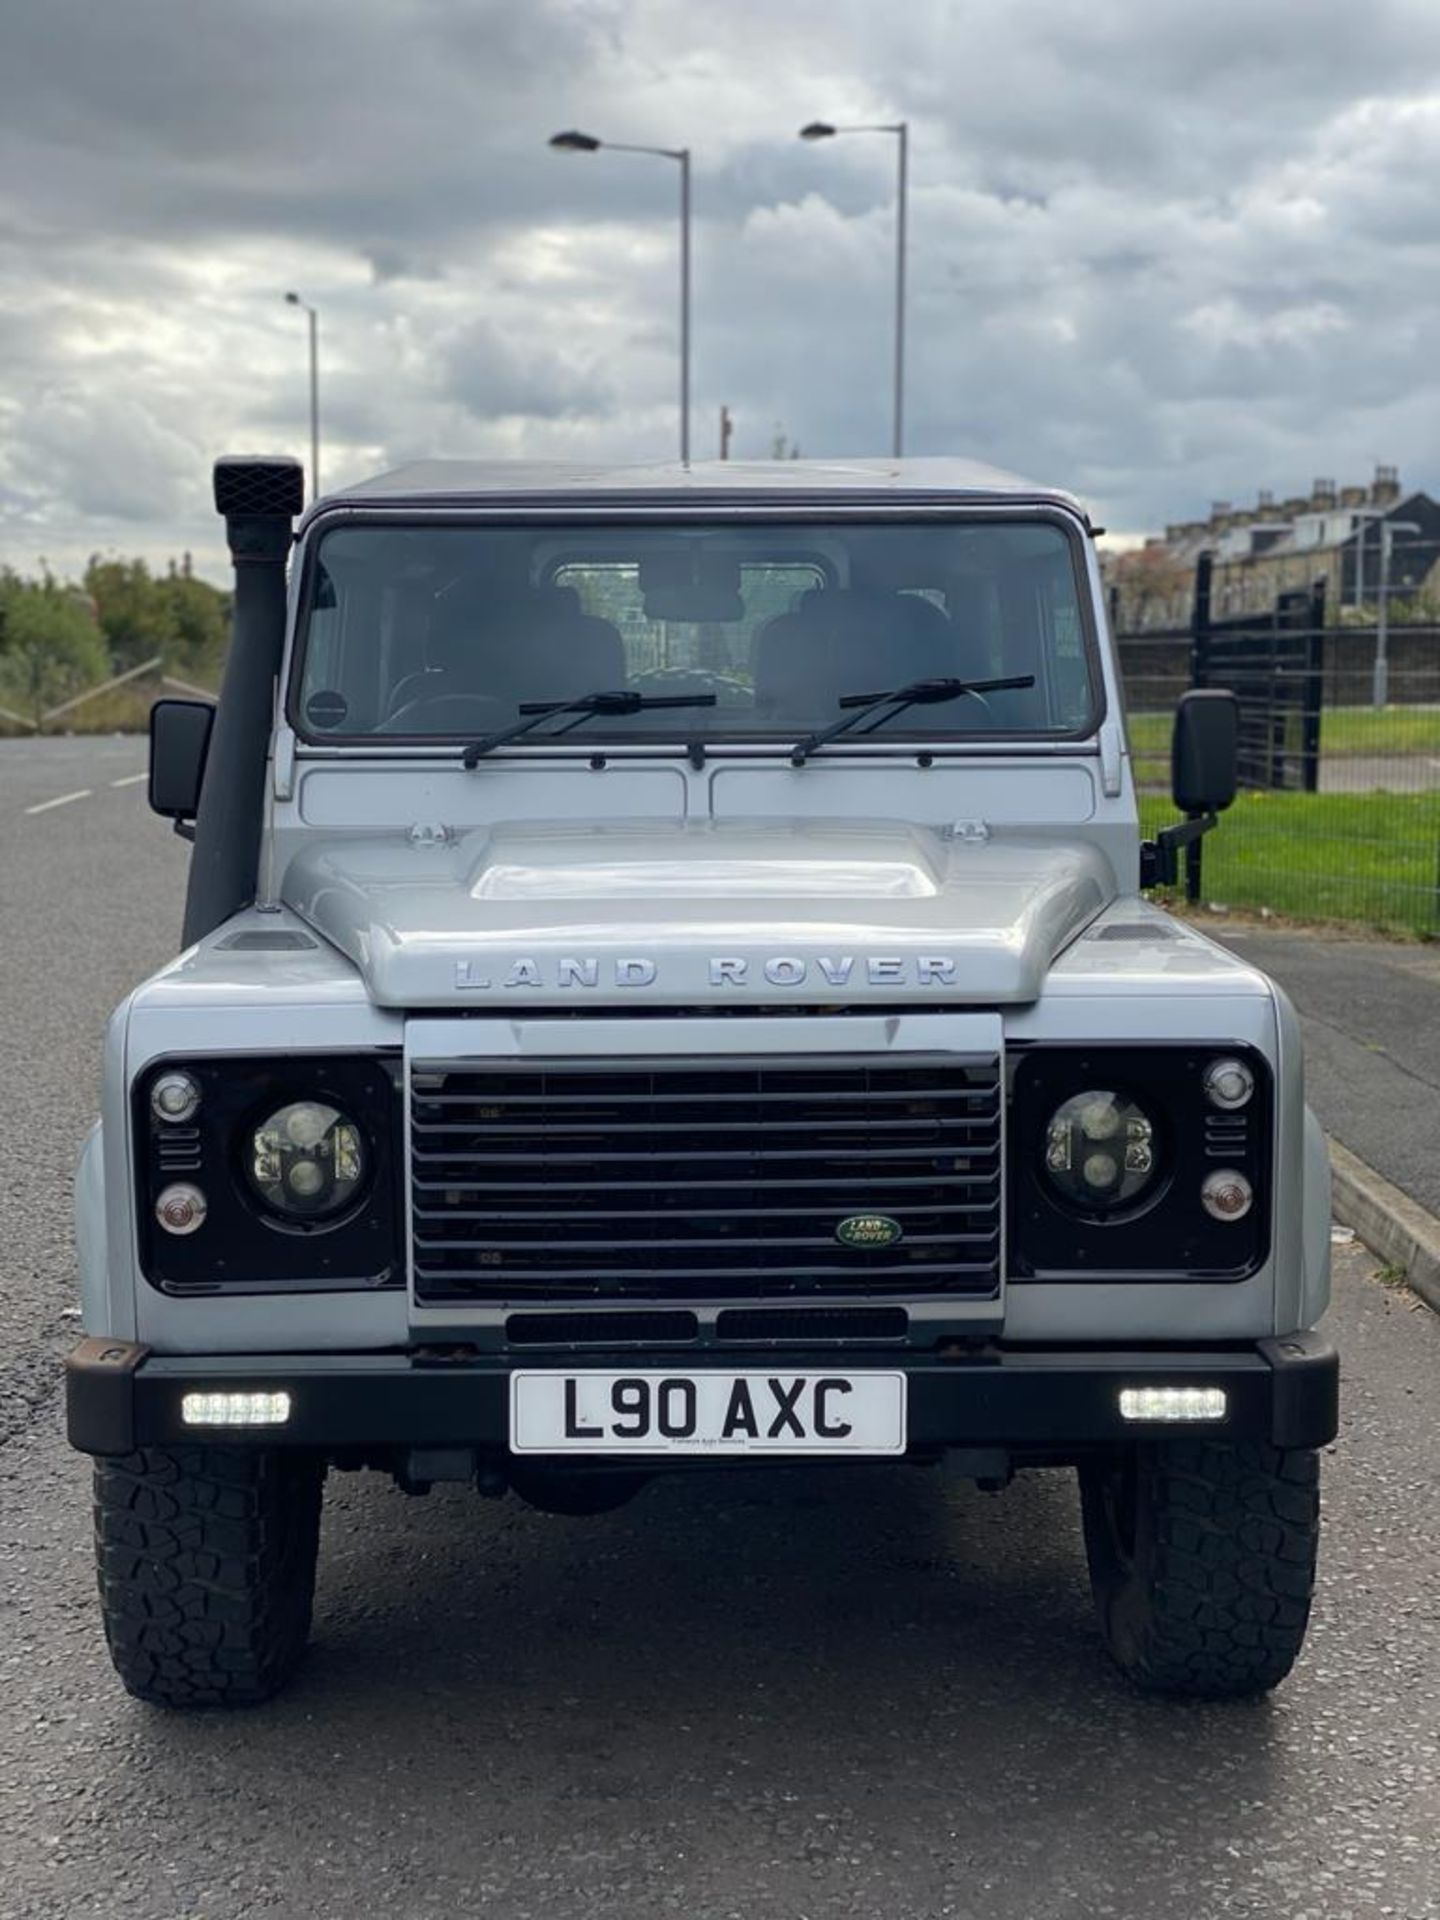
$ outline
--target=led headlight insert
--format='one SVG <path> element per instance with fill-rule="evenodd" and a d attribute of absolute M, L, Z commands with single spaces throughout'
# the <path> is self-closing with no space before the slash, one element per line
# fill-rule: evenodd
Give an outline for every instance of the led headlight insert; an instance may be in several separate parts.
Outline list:
<path fill-rule="evenodd" d="M 1127 1095 L 1113 1090 L 1091 1089 L 1072 1095 L 1052 1114 L 1044 1138 L 1044 1166 L 1049 1182 L 1059 1197 L 1082 1212 L 1115 1212 L 1137 1203 L 1157 1179 L 1158 1155 L 1154 1123 L 1142 1107 Z"/>
<path fill-rule="evenodd" d="M 314 1101 L 298 1101 L 276 1109 L 248 1136 L 244 1150 L 244 1172 L 251 1187 L 267 1209 L 279 1217 L 299 1222 L 330 1219 L 345 1212 L 360 1195 L 366 1174 L 366 1151 L 358 1126 L 334 1106 Z"/>

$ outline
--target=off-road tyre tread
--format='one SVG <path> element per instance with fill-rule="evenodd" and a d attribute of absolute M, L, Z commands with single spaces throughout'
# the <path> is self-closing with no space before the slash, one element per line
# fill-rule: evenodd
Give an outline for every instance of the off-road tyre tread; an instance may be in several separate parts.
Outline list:
<path fill-rule="evenodd" d="M 279 1450 L 199 1445 L 152 1449 L 96 1460 L 94 1474 L 96 1562 L 104 1626 L 112 1661 L 127 1690 L 144 1701 L 179 1708 L 254 1705 L 270 1697 L 291 1675 L 303 1652 L 310 1627 L 324 1470 L 321 1459 Z"/>
<path fill-rule="evenodd" d="M 1319 1466 L 1315 1450 L 1184 1438 L 1138 1447 L 1136 1497 L 1138 1515 L 1132 1560 L 1124 1564 L 1117 1555 L 1096 1469 L 1081 1470 L 1087 1552 L 1101 1631 L 1111 1656 L 1134 1683 L 1147 1692 L 1207 1698 L 1234 1698 L 1262 1693 L 1286 1678 L 1298 1656 L 1306 1633 L 1315 1578 L 1319 1528 Z"/>

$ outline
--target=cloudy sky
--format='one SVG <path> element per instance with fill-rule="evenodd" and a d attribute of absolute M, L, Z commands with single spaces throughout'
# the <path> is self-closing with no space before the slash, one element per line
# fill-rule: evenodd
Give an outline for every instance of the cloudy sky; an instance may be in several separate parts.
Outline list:
<path fill-rule="evenodd" d="M 909 451 L 968 453 L 1080 492 L 1111 529 L 1133 534 L 1267 485 L 1283 495 L 1395 461 L 1408 481 L 1440 486 L 1440 4 L 1425 0 L 714 0 L 8 0 L 0 25 L 0 561 L 74 569 L 96 548 L 163 556 L 190 547 L 206 572 L 223 572 L 207 474 L 218 451 L 307 448 L 305 321 L 282 297 L 296 287 L 321 310 L 325 479 L 333 482 L 425 453 L 666 458 L 675 447 L 676 168 L 660 159 L 552 154 L 545 137 L 563 126 L 695 152 L 695 445 L 711 455 L 722 401 L 736 417 L 735 455 L 766 457 L 778 427 L 815 457 L 887 451 L 895 142 L 880 135 L 802 145 L 803 121 L 909 121 L 912 132 Z"/>

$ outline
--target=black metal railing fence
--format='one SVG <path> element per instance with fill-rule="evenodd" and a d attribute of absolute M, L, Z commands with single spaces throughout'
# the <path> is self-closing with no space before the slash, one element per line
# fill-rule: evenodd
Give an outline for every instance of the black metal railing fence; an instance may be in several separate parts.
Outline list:
<path fill-rule="evenodd" d="M 1390 623 L 1388 628 L 1325 625 L 1311 596 L 1285 596 L 1272 615 L 1207 624 L 1202 617 L 1190 629 L 1118 635 L 1134 765 L 1147 831 L 1169 820 L 1169 739 L 1176 701 L 1191 686 L 1230 686 L 1240 702 L 1241 795 L 1205 845 L 1198 897 L 1213 904 L 1315 920 L 1341 920 L 1425 936 L 1440 936 L 1440 626 Z"/>

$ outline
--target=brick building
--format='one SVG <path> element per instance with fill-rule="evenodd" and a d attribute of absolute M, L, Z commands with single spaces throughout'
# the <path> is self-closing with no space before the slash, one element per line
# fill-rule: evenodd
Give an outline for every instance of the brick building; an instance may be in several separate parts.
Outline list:
<path fill-rule="evenodd" d="M 1185 629 L 1191 620 L 1196 560 L 1206 550 L 1213 554 L 1212 609 L 1217 618 L 1270 611 L 1281 592 L 1309 589 L 1323 579 L 1332 620 L 1344 608 L 1375 610 L 1379 592 L 1382 540 L 1391 541 L 1390 600 L 1440 590 L 1440 505 L 1425 491 L 1403 491 L 1396 468 L 1379 466 L 1370 485 L 1337 488 L 1332 480 L 1316 480 L 1309 495 L 1278 501 L 1262 491 L 1253 507 L 1235 508 L 1228 502 L 1215 502 L 1208 519 L 1174 524 L 1136 550 L 1106 557 L 1104 566 L 1115 627 L 1124 633 Z"/>

